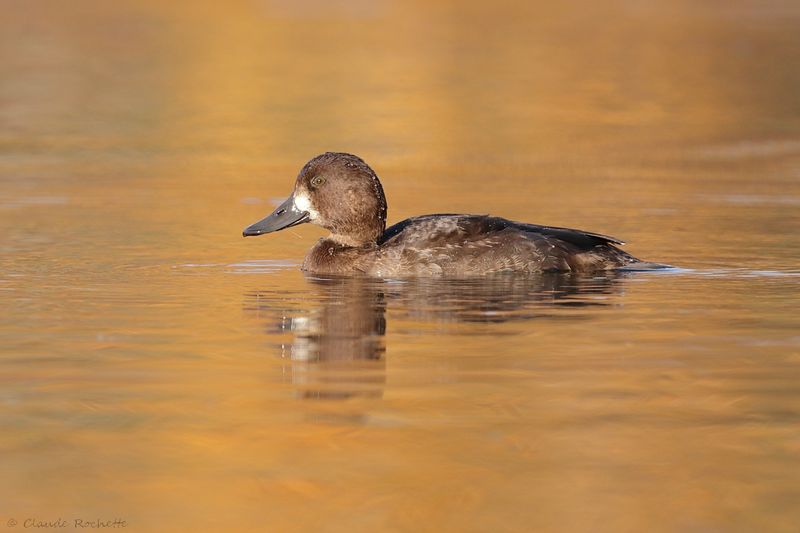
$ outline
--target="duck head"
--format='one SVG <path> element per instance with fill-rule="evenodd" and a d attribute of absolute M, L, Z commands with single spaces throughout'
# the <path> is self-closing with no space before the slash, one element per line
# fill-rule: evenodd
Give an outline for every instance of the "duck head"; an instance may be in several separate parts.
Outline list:
<path fill-rule="evenodd" d="M 363 160 L 354 155 L 345 153 L 327 152 L 312 159 L 301 169 L 290 197 L 265 218 L 247 227 L 243 232 L 244 237 L 255 236 L 276 231 L 307 222 L 318 224 L 331 232 L 331 239 L 346 246 L 365 246 L 374 245 L 385 230 L 387 206 L 383 190 L 377 175 Z"/>

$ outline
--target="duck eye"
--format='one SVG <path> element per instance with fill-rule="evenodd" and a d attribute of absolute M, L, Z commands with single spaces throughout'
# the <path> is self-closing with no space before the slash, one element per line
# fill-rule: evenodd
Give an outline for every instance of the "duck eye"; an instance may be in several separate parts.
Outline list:
<path fill-rule="evenodd" d="M 325 178 L 321 176 L 316 176 L 310 180 L 312 181 L 310 182 L 313 187 L 317 187 L 321 185 L 325 182 Z"/>

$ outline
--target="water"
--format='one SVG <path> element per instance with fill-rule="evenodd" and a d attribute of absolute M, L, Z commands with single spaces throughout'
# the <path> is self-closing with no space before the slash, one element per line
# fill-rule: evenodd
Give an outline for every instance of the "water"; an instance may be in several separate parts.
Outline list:
<path fill-rule="evenodd" d="M 129 531 L 796 531 L 800 518 L 800 313 L 800 99 L 800 12 L 791 2 L 531 3 L 255 2 L 201 3 L 7 1 L 0 24 L 0 464 L 1 523 L 64 520 L 124 520 Z M 324 279 L 303 276 L 297 267 L 322 231 L 307 225 L 255 239 L 241 239 L 241 229 L 272 210 L 307 159 L 326 149 L 359 153 L 377 170 L 389 198 L 389 223 L 431 211 L 489 213 L 531 222 L 580 228 L 621 237 L 634 256 L 681 267 L 669 272 L 489 279 L 475 281 Z"/>

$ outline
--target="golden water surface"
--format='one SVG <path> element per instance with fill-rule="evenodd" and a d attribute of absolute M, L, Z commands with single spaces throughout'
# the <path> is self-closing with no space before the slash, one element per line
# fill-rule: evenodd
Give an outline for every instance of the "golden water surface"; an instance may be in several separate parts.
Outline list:
<path fill-rule="evenodd" d="M 129 531 L 407 531 L 748 532 L 800 530 L 800 10 L 794 1 L 512 1 L 266 0 L 216 2 L 3 0 L 0 18 L 0 530 L 81 530 L 86 523 Z M 309 224 L 257 239 L 241 239 L 241 229 L 268 213 L 288 192 L 302 163 L 326 149 L 358 153 L 376 168 L 388 195 L 390 224 L 416 214 L 439 212 L 491 213 L 529 222 L 582 228 L 621 237 L 635 256 L 682 267 L 667 273 L 425 281 L 305 278 L 297 265 L 323 231 Z"/>

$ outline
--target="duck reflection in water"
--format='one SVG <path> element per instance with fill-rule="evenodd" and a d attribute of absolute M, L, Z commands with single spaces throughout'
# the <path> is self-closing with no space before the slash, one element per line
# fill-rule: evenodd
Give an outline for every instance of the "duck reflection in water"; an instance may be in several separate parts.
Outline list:
<path fill-rule="evenodd" d="M 363 278 L 309 278 L 310 291 L 298 303 L 306 308 L 284 308 L 287 300 L 291 301 L 291 295 L 272 290 L 256 291 L 245 294 L 246 309 L 268 317 L 267 330 L 269 334 L 290 332 L 292 336 L 291 341 L 280 345 L 281 356 L 288 362 L 284 369 L 302 398 L 343 399 L 358 396 L 381 397 L 385 380 L 385 338 L 386 326 L 384 293 L 375 283 Z"/>
<path fill-rule="evenodd" d="M 267 334 L 291 333 L 291 341 L 280 345 L 281 356 L 287 360 L 286 371 L 302 398 L 345 399 L 355 397 L 382 397 L 386 376 L 385 369 L 387 310 L 392 320 L 404 322 L 403 334 L 431 333 L 431 325 L 445 331 L 453 323 L 490 324 L 550 318 L 581 319 L 581 308 L 611 305 L 622 292 L 624 278 L 631 273 L 606 272 L 592 275 L 547 273 L 533 276 L 501 275 L 477 279 L 438 279 L 384 280 L 359 277 L 307 277 L 311 290 L 301 298 L 271 289 L 245 293 L 245 309 L 262 319 L 267 317 Z M 287 308 L 286 303 L 294 296 L 298 307 Z M 474 329 L 464 329 L 468 333 L 474 333 Z"/>

